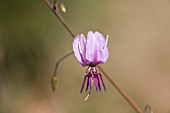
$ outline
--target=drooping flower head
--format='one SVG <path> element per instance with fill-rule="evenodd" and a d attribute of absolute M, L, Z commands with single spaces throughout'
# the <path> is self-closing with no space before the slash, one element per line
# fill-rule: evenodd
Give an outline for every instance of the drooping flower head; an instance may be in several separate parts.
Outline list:
<path fill-rule="evenodd" d="M 90 89 L 89 93 L 87 97 L 92 93 L 92 85 L 94 80 L 94 82 L 96 87 L 96 91 L 101 90 L 100 81 L 100 79 L 102 83 L 105 91 L 106 91 L 105 85 L 101 75 L 96 65 L 100 64 L 104 64 L 107 61 L 109 53 L 108 52 L 107 44 L 108 42 L 108 34 L 105 41 L 105 39 L 102 34 L 96 31 L 96 32 L 89 31 L 86 39 L 85 36 L 83 34 L 79 35 L 76 36 L 73 42 L 73 50 L 75 54 L 75 55 L 78 60 L 82 65 L 83 66 L 89 66 L 86 73 L 88 74 L 86 75 L 85 75 L 84 79 L 80 93 L 81 93 L 84 87 L 86 81 L 87 79 L 87 85 L 86 89 L 87 91 L 89 86 L 90 88 Z M 86 97 L 85 101 L 87 99 Z"/>

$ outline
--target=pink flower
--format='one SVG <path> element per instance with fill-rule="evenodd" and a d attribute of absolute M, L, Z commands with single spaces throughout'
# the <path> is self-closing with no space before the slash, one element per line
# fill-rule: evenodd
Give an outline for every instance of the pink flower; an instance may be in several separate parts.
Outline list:
<path fill-rule="evenodd" d="M 75 54 L 75 55 L 80 63 L 84 66 L 94 66 L 98 64 L 103 64 L 107 61 L 108 57 L 108 47 L 107 49 L 108 35 L 106 39 L 106 41 L 104 38 L 102 34 L 98 32 L 93 33 L 92 31 L 89 31 L 87 35 L 87 39 L 85 38 L 83 34 L 79 35 L 76 36 L 73 42 L 73 50 Z"/>
<path fill-rule="evenodd" d="M 100 64 L 104 64 L 107 60 L 109 55 L 107 46 L 108 40 L 108 34 L 106 40 L 105 39 L 102 34 L 96 31 L 94 34 L 92 31 L 89 31 L 87 35 L 87 39 L 85 38 L 83 34 L 79 35 L 76 36 L 73 42 L 73 50 L 75 54 L 75 55 L 78 60 L 82 65 L 83 66 L 89 66 L 86 73 L 88 74 L 86 75 L 85 75 L 84 79 L 80 93 L 81 93 L 84 87 L 87 78 L 87 85 L 86 90 L 90 87 L 89 95 L 88 96 L 92 93 L 92 87 L 93 81 L 94 81 L 96 88 L 97 93 L 99 88 L 99 90 L 101 90 L 100 83 L 100 79 L 102 83 L 105 91 L 106 91 L 105 85 L 103 80 L 102 77 L 102 76 L 96 66 L 96 65 Z"/>

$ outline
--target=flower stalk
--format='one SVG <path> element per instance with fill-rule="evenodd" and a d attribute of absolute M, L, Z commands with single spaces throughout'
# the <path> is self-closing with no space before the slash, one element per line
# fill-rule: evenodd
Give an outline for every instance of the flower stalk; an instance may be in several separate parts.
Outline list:
<path fill-rule="evenodd" d="M 51 86 L 53 91 L 55 91 L 58 79 L 57 72 L 58 67 L 61 61 L 65 60 L 66 58 L 74 53 L 72 50 L 71 52 L 69 52 L 57 61 L 56 65 L 55 66 L 54 70 L 51 81 Z"/>
<path fill-rule="evenodd" d="M 99 65 L 97 66 L 106 77 L 117 90 L 124 98 L 133 108 L 136 112 L 140 113 L 144 113 L 143 112 L 140 108 L 130 97 L 125 91 L 117 82 L 113 80 L 109 74 L 100 66 Z M 45 2 L 47 5 L 56 16 L 67 30 L 71 35 L 73 38 L 76 37 L 76 33 L 72 30 L 64 19 L 60 14 L 58 11 L 59 10 L 54 10 L 53 7 L 54 6 L 50 4 L 48 0 L 45 0 Z"/>

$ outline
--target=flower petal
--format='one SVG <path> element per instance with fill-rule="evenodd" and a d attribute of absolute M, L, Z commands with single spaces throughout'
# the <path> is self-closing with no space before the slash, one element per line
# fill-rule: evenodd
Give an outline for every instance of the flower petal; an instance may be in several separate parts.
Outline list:
<path fill-rule="evenodd" d="M 98 46 L 100 49 L 104 47 L 105 43 L 105 39 L 103 35 L 100 33 L 96 31 L 94 34 L 95 34 L 96 41 L 97 41 L 99 45 Z"/>
<path fill-rule="evenodd" d="M 87 35 L 87 40 L 86 51 L 87 49 L 86 53 L 86 57 L 88 65 L 91 65 L 96 63 L 95 60 L 96 55 L 95 54 L 96 45 L 96 41 L 94 33 L 91 31 L 89 31 Z"/>
<path fill-rule="evenodd" d="M 79 40 L 79 47 L 80 53 L 82 57 L 83 63 L 84 61 L 86 65 L 86 40 L 83 34 L 81 34 Z"/>
<path fill-rule="evenodd" d="M 108 35 L 105 42 L 105 39 L 101 33 L 97 32 L 94 33 L 90 31 L 90 33 L 89 31 L 87 37 L 87 41 L 86 50 L 87 50 L 86 54 L 86 58 L 88 61 L 87 65 L 88 64 L 93 64 L 91 65 L 95 64 L 93 65 L 99 64 L 103 64 L 107 61 L 108 57 L 108 47 L 107 49 Z"/>
<path fill-rule="evenodd" d="M 98 50 L 98 56 L 97 54 L 98 59 L 97 62 L 98 60 L 97 64 L 104 64 L 107 60 L 109 56 L 109 54 L 107 45 L 108 39 L 108 35 L 107 37 L 103 47 Z"/>
<path fill-rule="evenodd" d="M 73 43 L 73 50 L 78 60 L 82 65 L 83 66 L 91 65 L 91 66 L 93 65 L 94 66 L 98 64 L 104 64 L 107 60 L 109 55 L 107 46 L 108 40 L 108 35 L 105 41 L 105 39 L 101 33 L 97 32 L 93 33 L 92 31 L 89 31 L 87 35 L 87 41 L 82 33 L 82 35 L 77 35 L 74 40 Z"/>
<path fill-rule="evenodd" d="M 74 39 L 72 46 L 73 44 L 73 50 L 75 54 L 76 57 L 80 63 L 84 66 L 86 66 L 86 60 L 85 56 L 86 52 L 86 41 L 84 36 L 82 35 L 77 35 Z"/>

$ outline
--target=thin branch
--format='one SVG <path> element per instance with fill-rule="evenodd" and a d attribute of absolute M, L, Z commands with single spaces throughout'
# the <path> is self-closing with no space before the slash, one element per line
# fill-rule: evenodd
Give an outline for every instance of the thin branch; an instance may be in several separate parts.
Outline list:
<path fill-rule="evenodd" d="M 112 79 L 106 71 L 100 66 L 98 66 L 98 67 L 106 77 L 118 91 L 130 105 L 139 113 L 142 113 L 142 111 L 138 106 L 130 97 L 118 83 Z"/>
<path fill-rule="evenodd" d="M 119 83 L 117 83 L 112 79 L 110 75 L 106 73 L 106 72 L 102 67 L 98 66 L 99 68 L 106 77 L 112 84 L 117 90 L 124 98 L 134 109 L 135 110 L 137 110 L 135 111 L 139 113 L 143 113 L 142 111 L 138 106 L 123 89 L 120 85 L 117 84 Z M 65 27 L 72 36 L 74 38 L 76 35 L 66 22 L 63 17 L 62 17 L 58 11 L 54 10 L 53 9 L 52 5 L 50 4 L 48 0 L 45 0 L 45 2 L 49 8 L 50 8 L 60 21 Z"/>
<path fill-rule="evenodd" d="M 54 71 L 53 76 L 57 76 L 57 70 L 60 63 L 62 61 L 75 52 L 72 51 L 68 53 L 58 60 L 55 66 L 55 67 Z"/>
<path fill-rule="evenodd" d="M 64 19 L 57 10 L 53 10 L 53 6 L 50 4 L 48 0 L 45 0 L 45 2 L 47 5 L 51 10 L 57 17 L 63 25 L 72 36 L 73 37 L 77 36 L 76 35 L 73 30 L 72 30 Z"/>

